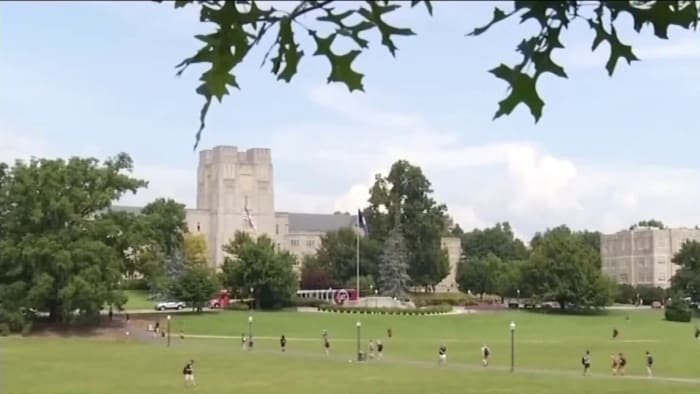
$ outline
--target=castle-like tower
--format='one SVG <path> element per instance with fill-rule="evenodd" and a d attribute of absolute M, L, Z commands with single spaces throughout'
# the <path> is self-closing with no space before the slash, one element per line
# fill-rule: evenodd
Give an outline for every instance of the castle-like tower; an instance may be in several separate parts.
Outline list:
<path fill-rule="evenodd" d="M 210 262 L 218 267 L 223 261 L 224 253 L 221 247 L 233 238 L 237 231 L 248 231 L 257 234 L 268 234 L 274 239 L 275 223 L 273 168 L 270 149 L 255 148 L 241 151 L 232 146 L 218 146 L 210 150 L 201 150 L 199 159 L 197 191 L 197 208 L 188 212 L 188 225 L 192 232 L 200 232 L 206 234 Z M 252 228 L 246 220 L 245 210 L 247 207 L 257 229 Z"/>

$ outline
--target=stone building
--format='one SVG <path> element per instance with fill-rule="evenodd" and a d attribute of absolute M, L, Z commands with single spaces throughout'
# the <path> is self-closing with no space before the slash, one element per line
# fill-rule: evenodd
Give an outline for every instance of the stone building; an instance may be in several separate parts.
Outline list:
<path fill-rule="evenodd" d="M 235 146 L 218 146 L 200 152 L 197 176 L 197 204 L 195 209 L 187 209 L 185 216 L 189 232 L 205 234 L 208 247 L 208 259 L 214 267 L 219 267 L 223 262 L 225 254 L 221 247 L 235 236 L 236 231 L 248 232 L 252 235 L 266 234 L 273 239 L 281 250 L 287 250 L 296 256 L 299 262 L 305 255 L 314 254 L 320 244 L 320 239 L 326 232 L 348 227 L 356 227 L 357 216 L 346 214 L 322 214 L 279 212 L 275 211 L 274 192 L 274 173 L 270 149 L 256 148 L 240 151 Z M 461 253 L 461 244 L 459 238 L 447 237 L 442 240 L 442 244 L 448 251 L 451 272 L 435 289 L 441 291 L 457 291 L 455 280 L 457 266 Z"/>
<path fill-rule="evenodd" d="M 693 240 L 700 241 L 700 230 L 687 228 L 662 229 L 647 227 L 639 227 L 629 230 L 621 231 L 614 234 L 605 234 L 601 236 L 601 248 L 602 268 L 603 272 L 620 283 L 635 285 L 646 285 L 655 287 L 668 288 L 672 277 L 679 267 L 671 261 L 686 240 Z"/>

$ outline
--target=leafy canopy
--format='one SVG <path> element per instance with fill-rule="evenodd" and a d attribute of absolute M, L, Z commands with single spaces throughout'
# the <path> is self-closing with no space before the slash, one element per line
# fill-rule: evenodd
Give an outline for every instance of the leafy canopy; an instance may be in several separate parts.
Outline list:
<path fill-rule="evenodd" d="M 66 160 L 33 159 L 28 162 L 18 162 L 12 167 L 0 163 L 0 320 L 7 320 L 14 328 L 23 323 L 22 311 L 32 310 L 47 312 L 52 321 L 66 321 L 72 319 L 75 311 L 87 318 L 95 318 L 105 304 L 122 305 L 126 300 L 118 285 L 125 268 L 123 254 L 125 243 L 123 235 L 128 229 L 122 218 L 107 213 L 111 203 L 129 191 L 134 193 L 147 183 L 128 175 L 133 166 L 130 156 L 122 153 L 102 163 L 95 159 L 73 158 Z"/>
<path fill-rule="evenodd" d="M 266 309 L 283 307 L 290 304 L 298 286 L 298 279 L 294 270 L 296 258 L 287 251 L 276 251 L 274 242 L 267 235 L 262 235 L 254 239 L 246 232 L 237 232 L 232 240 L 223 248 L 229 255 L 225 259 L 222 269 L 222 280 L 223 284 L 235 290 L 240 294 L 249 294 L 249 289 L 252 288 L 257 307 Z"/>
<path fill-rule="evenodd" d="M 397 223 L 401 224 L 400 229 L 408 251 L 408 271 L 412 285 L 428 287 L 436 285 L 448 274 L 449 266 L 447 252 L 442 247 L 442 236 L 448 234 L 449 222 L 446 214 L 447 208 L 444 204 L 437 204 L 432 195 L 431 184 L 420 168 L 404 160 L 399 160 L 393 164 L 388 175 L 384 177 L 380 174 L 376 175 L 374 184 L 370 190 L 369 206 L 365 211 L 365 216 L 370 227 L 370 237 L 380 242 L 384 243 Z"/>
<path fill-rule="evenodd" d="M 700 242 L 693 240 L 683 243 L 680 250 L 672 257 L 672 262 L 680 267 L 671 280 L 672 289 L 678 293 L 698 299 L 698 295 L 700 291 Z"/>
<path fill-rule="evenodd" d="M 209 108 L 214 97 L 220 102 L 231 88 L 239 89 L 236 67 L 246 60 L 253 47 L 271 42 L 260 67 L 267 65 L 278 80 L 290 82 L 299 69 L 302 60 L 308 53 L 328 59 L 330 71 L 326 81 L 344 84 L 351 91 L 364 91 L 363 74 L 355 69 L 354 61 L 371 46 L 367 36 L 375 31 L 381 38 L 380 43 L 395 57 L 398 49 L 394 38 L 416 35 L 411 28 L 394 26 L 387 21 L 396 11 L 422 4 L 430 16 L 434 9 L 430 0 L 345 2 L 339 1 L 295 1 L 289 11 L 280 10 L 261 1 L 246 1 L 186 0 L 173 2 L 176 9 L 195 3 L 200 7 L 200 22 L 214 25 L 214 32 L 194 36 L 203 45 L 197 52 L 177 65 L 178 76 L 192 64 L 205 64 L 207 68 L 200 77 L 201 84 L 195 91 L 205 99 L 200 114 L 200 127 L 196 134 L 195 149 L 199 143 Z M 669 28 L 696 29 L 698 22 L 698 1 L 609 1 L 563 0 L 556 1 L 516 0 L 495 6 L 491 20 L 486 25 L 474 29 L 466 36 L 477 37 L 508 19 L 518 18 L 521 23 L 531 22 L 537 29 L 536 34 L 522 39 L 516 47 L 522 58 L 514 65 L 499 64 L 488 72 L 509 84 L 509 93 L 499 104 L 493 119 L 510 114 L 519 104 L 526 104 L 536 122 L 541 118 L 545 104 L 537 89 L 542 76 L 549 73 L 561 78 L 568 78 L 564 67 L 553 60 L 553 51 L 563 49 L 562 35 L 573 23 L 585 23 L 593 33 L 591 50 L 595 51 L 605 42 L 610 49 L 605 68 L 611 77 L 621 60 L 629 64 L 639 60 L 630 45 L 623 43 L 618 34 L 620 23 L 627 17 L 631 18 L 634 30 L 639 34 L 644 27 L 650 27 L 657 38 L 668 39 Z M 303 50 L 299 31 L 309 35 L 313 44 L 310 51 Z M 343 52 L 333 48 L 349 46 L 353 48 Z"/>

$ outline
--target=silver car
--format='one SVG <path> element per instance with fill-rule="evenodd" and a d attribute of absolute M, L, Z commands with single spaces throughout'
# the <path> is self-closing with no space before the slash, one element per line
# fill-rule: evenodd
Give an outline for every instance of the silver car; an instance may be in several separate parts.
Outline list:
<path fill-rule="evenodd" d="M 183 302 L 177 301 L 166 301 L 164 302 L 159 302 L 155 304 L 155 310 L 161 311 L 168 310 L 180 310 L 184 309 L 187 305 Z"/>

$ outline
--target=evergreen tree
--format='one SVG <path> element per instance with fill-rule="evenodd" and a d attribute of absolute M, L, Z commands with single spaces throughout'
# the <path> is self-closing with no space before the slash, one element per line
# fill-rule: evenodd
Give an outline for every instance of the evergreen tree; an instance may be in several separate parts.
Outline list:
<path fill-rule="evenodd" d="M 399 221 L 397 212 L 394 228 L 390 232 L 388 237 L 384 243 L 384 249 L 379 262 L 379 280 L 378 284 L 382 294 L 394 297 L 402 297 L 405 295 L 407 286 L 410 280 L 408 273 L 408 252 Z"/>

